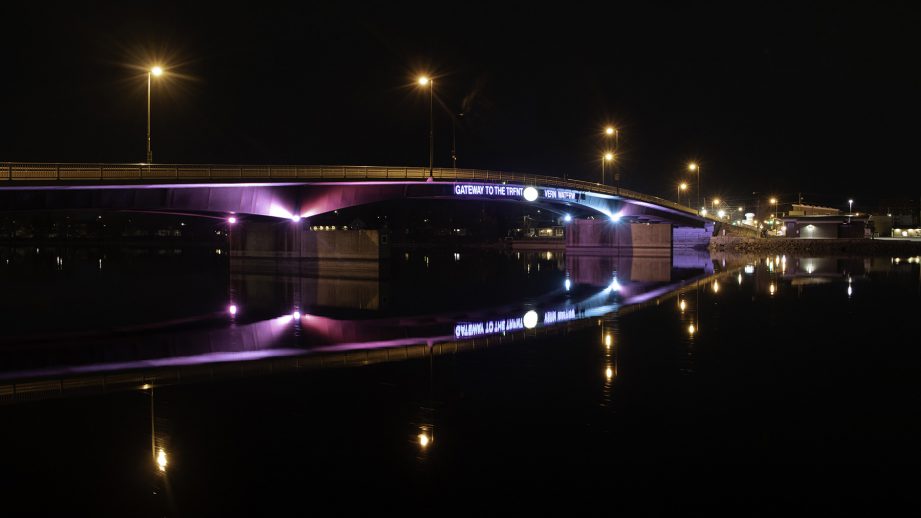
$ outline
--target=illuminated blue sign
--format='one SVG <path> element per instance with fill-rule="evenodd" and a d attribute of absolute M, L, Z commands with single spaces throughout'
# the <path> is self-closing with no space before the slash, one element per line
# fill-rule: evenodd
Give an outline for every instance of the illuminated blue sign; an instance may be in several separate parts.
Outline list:
<path fill-rule="evenodd" d="M 571 190 L 550 188 L 540 190 L 542 194 L 538 196 L 538 189 L 532 187 L 528 187 L 499 184 L 454 184 L 454 194 L 460 196 L 479 196 L 523 198 L 529 201 L 535 201 L 539 196 L 549 200 L 574 201 L 577 199 L 576 192 Z"/>
<path fill-rule="evenodd" d="M 550 199 L 555 199 L 567 201 L 574 201 L 576 198 L 576 193 L 573 191 L 561 189 L 544 189 L 543 193 L 545 198 Z"/>
<path fill-rule="evenodd" d="M 454 193 L 457 195 L 482 196 L 517 197 L 523 197 L 525 188 L 520 186 L 499 185 L 479 184 L 456 184 L 454 187 Z"/>

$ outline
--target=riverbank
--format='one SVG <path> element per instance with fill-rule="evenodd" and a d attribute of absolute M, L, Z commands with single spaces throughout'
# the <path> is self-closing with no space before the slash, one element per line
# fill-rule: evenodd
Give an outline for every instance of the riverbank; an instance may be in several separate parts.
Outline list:
<path fill-rule="evenodd" d="M 715 252 L 759 253 L 805 255 L 813 254 L 826 255 L 842 254 L 849 255 L 888 255 L 892 256 L 921 254 L 921 241 L 870 239 L 810 239 L 788 238 L 758 238 L 723 236 L 716 236 L 711 238 L 709 250 Z"/>

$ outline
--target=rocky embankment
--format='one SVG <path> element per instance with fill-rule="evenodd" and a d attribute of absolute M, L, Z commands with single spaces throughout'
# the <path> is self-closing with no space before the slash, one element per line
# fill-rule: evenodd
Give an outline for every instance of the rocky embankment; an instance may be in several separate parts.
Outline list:
<path fill-rule="evenodd" d="M 716 236 L 711 238 L 709 249 L 713 251 L 719 251 L 745 253 L 765 253 L 774 254 L 779 253 L 795 255 L 888 255 L 892 256 L 921 254 L 921 242 L 913 241 L 878 239 L 808 239 L 786 238 L 760 238 L 725 236 Z"/>

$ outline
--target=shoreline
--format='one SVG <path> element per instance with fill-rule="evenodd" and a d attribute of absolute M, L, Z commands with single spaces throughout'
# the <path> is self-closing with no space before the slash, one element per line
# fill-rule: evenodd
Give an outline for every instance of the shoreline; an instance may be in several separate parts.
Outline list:
<path fill-rule="evenodd" d="M 777 238 L 756 238 L 725 236 L 716 236 L 711 238 L 708 250 L 712 252 L 755 253 L 784 253 L 800 255 L 809 254 L 832 255 L 860 255 L 864 256 L 883 255 L 910 255 L 921 254 L 921 241 L 871 239 L 867 238 L 823 239 Z"/>

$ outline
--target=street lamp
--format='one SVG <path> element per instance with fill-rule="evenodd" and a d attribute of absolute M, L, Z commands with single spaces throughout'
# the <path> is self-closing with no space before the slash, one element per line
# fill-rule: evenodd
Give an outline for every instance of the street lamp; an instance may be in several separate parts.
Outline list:
<path fill-rule="evenodd" d="M 609 125 L 605 129 L 605 135 L 609 137 L 614 137 L 615 141 L 615 145 L 614 146 L 616 150 L 619 144 L 619 130 L 614 127 Z"/>
<path fill-rule="evenodd" d="M 151 87 L 152 77 L 160 77 L 164 72 L 161 66 L 154 66 L 148 71 L 147 92 L 147 147 L 146 164 L 152 164 L 151 136 Z"/>
<path fill-rule="evenodd" d="M 697 172 L 697 206 L 700 206 L 700 176 L 701 172 L 699 164 L 695 163 L 696 162 L 692 162 L 688 164 L 688 170 L 692 172 Z"/>
<path fill-rule="evenodd" d="M 777 205 L 778 201 L 776 197 L 771 197 L 769 201 L 770 203 L 773 207 L 774 214 L 772 216 L 772 222 L 771 229 L 774 230 L 776 226 L 776 219 L 778 215 L 777 209 Z"/>
<path fill-rule="evenodd" d="M 618 141 L 619 135 L 619 131 L 613 125 L 609 125 L 605 127 L 604 134 L 607 139 L 614 137 L 614 143 L 613 148 L 611 148 L 610 142 L 607 140 L 605 142 L 605 148 L 612 149 L 616 152 L 620 151 L 619 150 L 619 145 Z M 616 176 L 612 173 L 612 180 L 616 180 Z M 605 154 L 605 157 L 612 154 L 609 152 Z M 613 155 L 609 160 L 613 159 Z M 604 178 L 603 181 L 604 184 Z"/>
<path fill-rule="evenodd" d="M 849 199 L 848 201 L 849 205 L 849 213 L 853 213 L 852 208 L 853 203 L 853 199 Z"/>
<path fill-rule="evenodd" d="M 433 178 L 433 159 L 434 149 L 433 144 L 434 140 L 433 125 L 433 102 L 434 80 L 426 76 L 420 76 L 418 79 L 419 86 L 428 87 L 430 94 L 430 101 L 429 120 L 430 124 L 429 153 L 429 178 Z"/>
<path fill-rule="evenodd" d="M 605 185 L 605 162 L 613 161 L 614 157 L 614 153 L 610 152 L 606 152 L 602 157 L 602 184 Z"/>
<path fill-rule="evenodd" d="M 686 190 L 688 186 L 686 182 L 681 182 L 678 187 L 678 202 L 680 205 L 680 192 Z"/>

